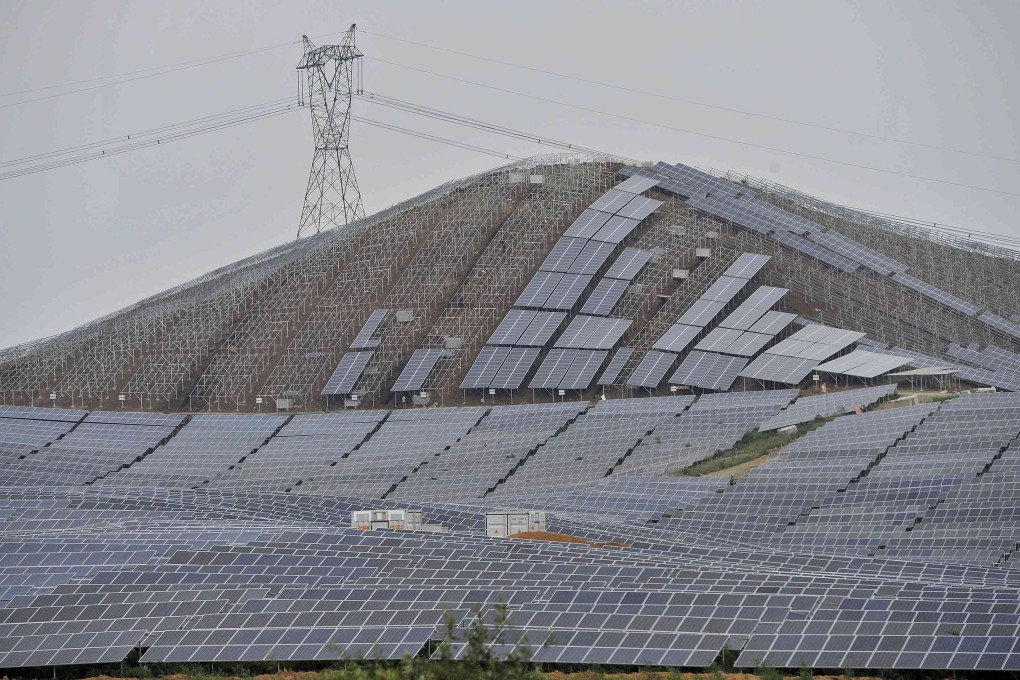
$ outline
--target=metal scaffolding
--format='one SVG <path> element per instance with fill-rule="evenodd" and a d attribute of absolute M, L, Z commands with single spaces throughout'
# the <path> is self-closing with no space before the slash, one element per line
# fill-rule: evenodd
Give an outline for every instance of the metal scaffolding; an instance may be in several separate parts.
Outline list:
<path fill-rule="evenodd" d="M 256 398 L 290 397 L 306 408 L 319 408 L 321 388 L 372 309 L 383 307 L 393 311 L 381 331 L 381 344 L 358 389 L 384 402 L 397 372 L 415 349 L 441 347 L 447 351 L 424 386 L 440 400 L 451 398 L 471 361 L 574 215 L 617 181 L 618 158 L 548 155 L 456 180 L 355 223 L 282 245 L 210 273 L 60 335 L 0 351 L 0 403 L 109 408 L 124 394 L 127 408 L 257 410 Z M 620 376 L 624 381 L 644 353 L 742 251 L 772 255 L 761 282 L 790 289 L 782 307 L 825 324 L 866 332 L 871 338 L 909 351 L 948 359 L 949 345 L 989 344 L 1020 353 L 1020 340 L 980 320 L 936 303 L 891 279 L 862 268 L 848 274 L 770 239 L 697 212 L 679 198 L 658 194 L 666 203 L 625 244 L 657 253 L 627 290 L 614 314 L 635 321 L 621 344 L 638 348 Z M 1007 319 L 1020 314 L 1020 253 L 975 241 L 963 234 L 843 208 L 761 180 L 727 176 L 753 187 L 761 199 L 803 216 L 902 262 L 913 275 Z M 713 255 L 701 261 L 694 253 L 697 247 L 711 247 Z M 673 278 L 674 268 L 691 272 L 684 282 Z"/>

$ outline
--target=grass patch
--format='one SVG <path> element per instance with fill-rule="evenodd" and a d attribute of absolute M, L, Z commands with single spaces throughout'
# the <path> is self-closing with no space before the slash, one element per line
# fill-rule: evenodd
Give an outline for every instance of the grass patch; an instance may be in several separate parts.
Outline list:
<path fill-rule="evenodd" d="M 721 471 L 747 463 L 762 457 L 789 444 L 798 438 L 834 419 L 833 417 L 819 417 L 809 422 L 798 425 L 796 433 L 781 433 L 777 431 L 763 432 L 756 431 L 748 433 L 729 450 L 717 452 L 714 456 L 677 471 L 669 473 L 669 476 L 697 477 Z"/>

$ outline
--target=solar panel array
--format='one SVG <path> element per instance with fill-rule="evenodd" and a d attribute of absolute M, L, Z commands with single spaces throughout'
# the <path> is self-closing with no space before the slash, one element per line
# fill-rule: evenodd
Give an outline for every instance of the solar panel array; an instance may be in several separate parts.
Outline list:
<path fill-rule="evenodd" d="M 413 391 L 421 389 L 431 372 L 439 361 L 444 355 L 444 349 L 429 348 L 416 349 L 391 388 L 391 392 Z"/>
<path fill-rule="evenodd" d="M 651 252 L 627 247 L 593 288 L 591 284 L 618 246 L 640 223 L 663 203 L 639 195 L 654 186 L 656 181 L 633 177 L 606 192 L 577 218 L 553 247 L 499 326 L 489 339 L 486 345 L 506 345 L 544 348 L 559 329 L 561 322 L 571 314 L 586 291 L 592 290 L 557 344 L 557 348 L 587 350 L 572 368 L 571 363 L 577 356 L 576 352 L 553 351 L 548 354 L 530 384 L 533 388 L 582 390 L 590 387 L 607 354 L 632 323 L 628 320 L 607 318 L 628 289 L 630 283 L 653 256 Z M 479 353 L 461 384 L 462 389 L 517 389 L 523 383 L 539 353 L 515 350 L 509 353 L 487 347 Z M 509 356 L 517 370 L 508 369 L 503 379 L 496 379 L 496 374 Z"/>
<path fill-rule="evenodd" d="M 793 400 L 797 394 L 794 389 L 741 393 L 719 393 L 701 396 L 686 412 L 658 427 L 650 437 L 646 437 L 620 467 L 620 474 L 662 474 L 682 469 L 712 457 L 720 450 L 727 450 L 764 420 L 773 415 Z"/>
<path fill-rule="evenodd" d="M 405 409 L 393 411 L 368 439 L 314 477 L 305 479 L 293 490 L 299 493 L 342 495 L 369 498 L 381 498 L 397 485 L 415 469 L 437 456 L 464 436 L 486 414 L 486 409 L 475 407 L 458 408 Z"/>
<path fill-rule="evenodd" d="M 620 347 L 614 354 L 602 375 L 599 378 L 598 385 L 614 385 L 618 383 L 620 374 L 628 361 L 634 352 L 634 348 L 630 347 Z"/>
<path fill-rule="evenodd" d="M 321 392 L 321 396 L 334 396 L 350 394 L 354 388 L 375 352 L 373 351 L 354 351 L 345 353 Z"/>
<path fill-rule="evenodd" d="M 763 422 L 759 428 L 762 431 L 769 431 L 792 425 L 809 422 L 817 418 L 838 415 L 853 412 L 857 407 L 866 408 L 895 394 L 896 384 L 890 384 L 881 386 L 835 391 L 824 394 L 800 397 L 792 404 L 771 418 Z"/>
<path fill-rule="evenodd" d="M 653 169 L 623 168 L 622 174 L 651 181 L 657 179 L 659 189 L 682 196 L 693 208 L 774 240 L 805 255 L 848 273 L 864 268 L 881 277 L 887 277 L 934 303 L 979 320 L 994 329 L 1020 340 L 1020 325 L 990 312 L 983 312 L 976 306 L 907 273 L 907 266 L 833 230 L 826 230 L 822 225 L 758 199 L 752 190 L 680 164 L 673 166 L 658 162 Z"/>
<path fill-rule="evenodd" d="M 0 411 L 0 444 L 50 449 L 73 439 L 126 453 L 172 427 L 164 441 L 94 484 L 54 477 L 0 488 L 0 668 L 119 662 L 140 650 L 144 663 L 332 661 L 360 656 L 393 659 L 419 654 L 442 639 L 447 611 L 461 630 L 472 626 L 477 610 L 490 622 L 496 602 L 508 602 L 509 628 L 496 654 L 505 654 L 526 636 L 542 663 L 708 667 L 726 646 L 739 651 L 737 666 L 1000 671 L 1020 665 L 1020 574 L 1015 567 L 1020 480 L 1020 395 L 974 393 L 950 401 L 843 416 L 796 440 L 741 479 L 650 477 L 709 458 L 777 414 L 813 404 L 783 390 L 485 408 L 411 409 L 274 416 L 180 415 L 98 412 L 46 419 L 48 408 Z M 608 547 L 483 537 L 485 509 L 545 508 L 550 529 Z M 448 534 L 347 529 L 352 509 L 418 507 Z"/>
<path fill-rule="evenodd" d="M 715 391 L 721 391 L 730 389 L 741 371 L 747 364 L 748 360 L 737 356 L 730 356 L 708 352 L 692 351 L 683 361 L 675 373 L 670 377 L 669 382 L 673 384 Z"/>
<path fill-rule="evenodd" d="M 350 349 L 373 349 L 379 346 L 381 340 L 373 337 L 376 332 L 380 327 L 388 314 L 389 310 L 385 309 L 377 309 L 372 312 L 364 325 L 351 343 Z"/>
<path fill-rule="evenodd" d="M 581 415 L 565 431 L 541 447 L 497 489 L 496 496 L 561 486 L 564 478 L 578 482 L 601 479 L 610 473 L 627 453 L 658 426 L 682 412 L 694 401 L 692 396 L 615 400 L 601 402 Z"/>
<path fill-rule="evenodd" d="M 797 384 L 823 362 L 862 338 L 866 334 L 812 324 L 803 328 L 771 348 L 752 362 L 739 374 L 743 377 L 752 378 L 757 380 L 790 384 Z"/>
<path fill-rule="evenodd" d="M 892 371 L 909 363 L 909 358 L 875 353 L 864 350 L 858 349 L 852 352 L 817 366 L 816 371 L 862 378 L 873 378 Z"/>
<path fill-rule="evenodd" d="M 387 497 L 393 499 L 431 499 L 439 501 L 454 498 L 480 498 L 507 478 L 512 471 L 523 462 L 535 448 L 540 446 L 586 408 L 587 404 L 568 403 L 503 406 L 496 406 L 477 426 L 433 460 L 415 470 Z"/>

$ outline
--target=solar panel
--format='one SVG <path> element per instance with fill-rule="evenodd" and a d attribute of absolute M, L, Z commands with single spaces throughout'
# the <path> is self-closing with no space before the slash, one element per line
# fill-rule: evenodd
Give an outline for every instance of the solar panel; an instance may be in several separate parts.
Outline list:
<path fill-rule="evenodd" d="M 597 372 L 604 362 L 608 355 L 609 351 L 587 350 L 580 350 L 571 363 L 559 385 L 559 389 L 584 390 L 591 386 Z"/>
<path fill-rule="evenodd" d="M 768 350 L 766 353 L 806 359 L 815 359 L 820 362 L 836 354 L 863 337 L 864 333 L 857 332 L 817 325 L 810 325 L 802 329 Z"/>
<path fill-rule="evenodd" d="M 639 224 L 639 220 L 618 215 L 613 215 L 592 239 L 597 241 L 601 241 L 614 244 L 622 242 Z"/>
<path fill-rule="evenodd" d="M 637 277 L 641 270 L 653 257 L 654 253 L 648 250 L 643 250 L 627 246 L 606 273 L 606 277 L 630 281 Z"/>
<path fill-rule="evenodd" d="M 627 205 L 635 197 L 633 193 L 614 189 L 610 189 L 589 206 L 590 209 L 596 210 L 612 214 L 614 214 Z"/>
<path fill-rule="evenodd" d="M 669 165 L 661 162 L 654 165 L 655 171 L 675 181 L 671 183 L 660 182 L 660 186 L 673 188 L 674 192 L 684 196 L 704 195 L 708 194 L 724 197 L 755 197 L 755 192 L 748 188 L 720 178 L 692 167 L 681 164 Z"/>
<path fill-rule="evenodd" d="M 806 377 L 819 362 L 818 360 L 797 358 L 766 353 L 761 355 L 739 373 L 739 376 L 760 380 L 788 384 L 797 384 Z"/>
<path fill-rule="evenodd" d="M 757 289 L 719 324 L 724 327 L 748 330 L 759 320 L 787 293 L 788 289 L 763 286 Z"/>
<path fill-rule="evenodd" d="M 564 237 L 591 239 L 613 214 L 594 210 L 589 208 L 584 210 L 582 213 L 563 234 Z"/>
<path fill-rule="evenodd" d="M 569 273 L 576 274 L 583 274 L 592 275 L 596 274 L 612 253 L 615 247 L 614 244 L 597 241 L 589 241 L 569 268 Z"/>
<path fill-rule="evenodd" d="M 753 253 L 743 253 L 738 258 L 722 275 L 727 276 L 746 279 L 751 279 L 767 264 L 771 257 L 766 255 Z"/>
<path fill-rule="evenodd" d="M 608 317 L 602 317 L 577 315 L 553 346 L 561 348 L 596 349 L 610 349 L 622 336 L 633 322 L 631 320 Z"/>
<path fill-rule="evenodd" d="M 510 309 L 503 320 L 485 343 L 491 345 L 516 345 L 522 334 L 534 320 L 538 312 L 530 310 Z"/>
<path fill-rule="evenodd" d="M 618 191 L 624 191 L 636 194 L 642 193 L 654 187 L 658 184 L 657 180 L 653 178 L 637 176 L 633 176 L 612 188 Z"/>
<path fill-rule="evenodd" d="M 372 337 L 381 325 L 389 311 L 388 309 L 377 309 L 372 311 L 369 317 L 351 344 L 349 349 L 368 349 L 378 347 L 381 341 Z"/>
<path fill-rule="evenodd" d="M 516 344 L 522 346 L 544 347 L 551 339 L 567 315 L 565 312 L 538 312 L 535 318 L 528 327 L 521 335 Z"/>
<path fill-rule="evenodd" d="M 741 336 L 730 343 L 731 344 L 719 351 L 725 354 L 747 357 L 753 357 L 768 345 L 772 340 L 774 336 L 770 334 L 763 334 L 751 332 L 743 332 Z"/>
<path fill-rule="evenodd" d="M 552 349 L 537 370 L 529 386 L 533 389 L 556 389 L 579 350 L 575 349 Z"/>
<path fill-rule="evenodd" d="M 633 387 L 657 388 L 666 374 L 675 362 L 678 355 L 668 352 L 662 352 L 650 349 L 628 379 L 625 385 Z"/>
<path fill-rule="evenodd" d="M 619 216 L 639 221 L 643 220 L 662 205 L 662 201 L 648 198 L 641 196 L 635 196 L 626 206 L 616 212 Z"/>
<path fill-rule="evenodd" d="M 680 353 L 684 351 L 703 331 L 703 327 L 683 325 L 678 323 L 671 327 L 654 343 L 653 348 L 657 350 Z"/>
<path fill-rule="evenodd" d="M 445 352 L 441 349 L 417 349 L 413 354 L 391 389 L 392 392 L 413 391 L 420 389 L 429 375 Z"/>
<path fill-rule="evenodd" d="M 747 364 L 747 360 L 743 358 L 697 351 L 692 351 L 669 380 L 669 383 L 701 388 L 715 391 L 728 390 Z"/>
<path fill-rule="evenodd" d="M 578 348 L 582 348 L 585 342 L 600 324 L 602 317 L 598 317 L 582 315 L 577 315 L 570 323 L 553 346 L 563 348 L 567 347 Z"/>
<path fill-rule="evenodd" d="M 515 303 L 519 307 L 542 307 L 565 275 L 561 272 L 555 272 L 537 271 Z"/>
<path fill-rule="evenodd" d="M 373 355 L 374 351 L 355 351 L 345 353 L 322 391 L 320 396 L 336 396 L 350 394 Z"/>
<path fill-rule="evenodd" d="M 829 265 L 848 273 L 852 273 L 861 268 L 859 264 L 849 259 L 835 253 L 799 235 L 782 231 L 778 231 L 773 234 L 773 238 L 780 243 Z"/>
<path fill-rule="evenodd" d="M 977 306 L 963 300 L 917 278 L 903 273 L 896 273 L 891 278 L 898 283 L 917 292 L 932 301 L 971 317 L 977 316 L 980 310 Z"/>
<path fill-rule="evenodd" d="M 575 306 L 586 288 L 594 278 L 590 275 L 572 274 L 564 274 L 563 277 L 541 307 L 545 309 L 562 310 L 570 310 Z"/>
<path fill-rule="evenodd" d="M 603 278 L 597 285 L 580 310 L 582 314 L 608 316 L 627 290 L 630 284 L 626 280 Z"/>
<path fill-rule="evenodd" d="M 873 353 L 863 350 L 855 350 L 849 354 L 817 366 L 816 371 L 865 378 L 872 378 L 897 369 L 909 363 L 910 358 Z"/>
<path fill-rule="evenodd" d="M 699 299 L 693 303 L 689 309 L 676 321 L 679 324 L 702 328 L 712 323 L 715 319 L 725 308 L 727 303 L 722 301 L 716 301 L 704 299 Z"/>
<path fill-rule="evenodd" d="M 483 389 L 488 388 L 513 348 L 505 346 L 491 346 L 487 345 L 482 348 L 461 384 L 461 389 Z"/>
<path fill-rule="evenodd" d="M 609 364 L 599 379 L 598 385 L 616 385 L 621 372 L 634 351 L 633 347 L 622 347 L 617 350 Z"/>
<path fill-rule="evenodd" d="M 770 311 L 763 315 L 760 320 L 754 323 L 748 330 L 753 332 L 771 335 L 776 335 L 792 323 L 796 316 L 795 314 L 774 311 Z"/>
<path fill-rule="evenodd" d="M 728 303 L 742 291 L 748 284 L 748 279 L 737 278 L 726 276 L 720 276 L 702 296 L 700 299 Z"/>
<path fill-rule="evenodd" d="M 539 268 L 543 271 L 567 272 L 573 262 L 589 241 L 588 239 L 577 238 L 561 237 L 553 247 L 548 255 Z"/>
<path fill-rule="evenodd" d="M 601 319 L 601 321 L 592 333 L 584 342 L 583 349 L 592 349 L 609 350 L 621 339 L 633 322 L 633 320 L 607 317 L 595 317 Z"/>
<path fill-rule="evenodd" d="M 713 330 L 706 335 L 694 348 L 704 352 L 712 351 L 721 352 L 732 343 L 740 338 L 744 334 L 741 330 L 720 327 Z"/>
<path fill-rule="evenodd" d="M 502 389 L 519 389 L 527 374 L 538 357 L 540 348 L 513 348 L 508 355 L 491 383 L 488 387 Z"/>

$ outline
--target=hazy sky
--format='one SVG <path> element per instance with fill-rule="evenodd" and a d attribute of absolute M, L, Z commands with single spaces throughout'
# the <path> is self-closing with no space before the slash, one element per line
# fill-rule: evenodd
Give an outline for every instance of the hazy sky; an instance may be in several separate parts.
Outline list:
<path fill-rule="evenodd" d="M 224 1 L 116 2 L 5 0 L 0 6 L 0 165 L 11 161 L 296 95 L 299 43 L 108 87 L 94 79 L 297 41 L 306 33 L 327 44 L 356 21 L 365 62 L 365 89 L 498 124 L 635 158 L 686 163 L 762 176 L 847 205 L 983 231 L 1020 236 L 1020 197 L 881 173 L 749 146 L 755 145 L 1020 194 L 1020 47 L 1013 34 L 1020 23 L 1020 2 L 1002 1 L 792 2 L 452 2 Z M 0 181 L 0 347 L 55 334 L 207 271 L 295 237 L 313 146 L 308 111 L 302 111 L 109 158 Z M 369 214 L 446 181 L 501 164 L 496 158 L 354 123 L 350 149 Z M 551 149 L 355 102 L 355 114 L 521 156 L 549 153 Z M 662 95 L 655 97 L 505 66 L 397 41 L 393 37 Z M 468 84 L 467 80 L 748 145 L 647 125 Z M 763 118 L 782 118 L 909 142 L 902 143 Z M 78 81 L 91 81 L 59 89 L 28 90 Z"/>

